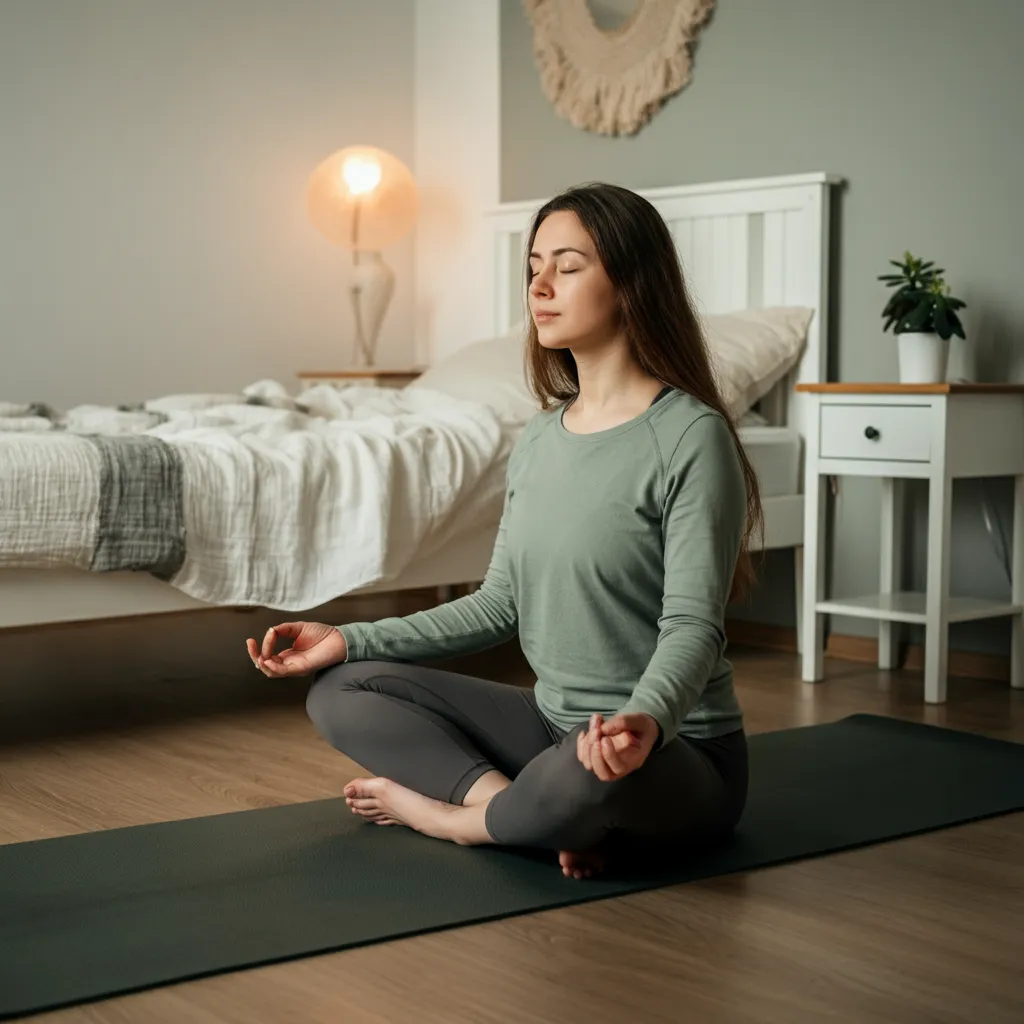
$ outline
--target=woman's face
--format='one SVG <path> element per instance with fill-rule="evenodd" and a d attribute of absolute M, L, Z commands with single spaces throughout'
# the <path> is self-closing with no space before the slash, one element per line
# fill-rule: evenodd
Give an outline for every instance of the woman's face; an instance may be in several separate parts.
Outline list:
<path fill-rule="evenodd" d="M 545 218 L 538 228 L 529 258 L 532 277 L 528 294 L 530 311 L 537 328 L 539 343 L 549 349 L 574 348 L 582 350 L 592 344 L 604 344 L 616 333 L 619 324 L 618 303 L 615 290 L 599 259 L 593 242 L 575 214 L 570 211 L 556 211 Z"/>

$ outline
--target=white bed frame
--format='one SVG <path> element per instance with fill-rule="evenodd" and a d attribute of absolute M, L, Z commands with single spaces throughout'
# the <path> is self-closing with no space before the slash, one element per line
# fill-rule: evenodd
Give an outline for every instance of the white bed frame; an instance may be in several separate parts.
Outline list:
<path fill-rule="evenodd" d="M 829 187 L 842 181 L 838 176 L 816 173 L 640 191 L 663 215 L 676 241 L 691 288 L 704 312 L 713 313 L 771 306 L 807 306 L 816 310 L 801 361 L 793 373 L 760 404 L 760 411 L 774 423 L 788 425 L 805 434 L 808 396 L 794 392 L 793 383 L 825 381 L 828 344 Z M 94 573 L 67 567 L 0 570 L 0 628 L 144 615 L 214 608 L 143 572 Z M 532 215 L 543 201 L 502 204 L 486 216 L 494 239 L 492 268 L 482 268 L 481 288 L 492 289 L 493 333 L 501 335 L 523 317 L 523 245 Z M 480 581 L 486 573 L 497 529 L 497 522 L 460 538 L 411 566 L 398 578 L 353 592 L 369 594 Z M 802 587 L 803 496 L 796 495 L 765 499 L 765 549 L 794 548 L 798 610 Z"/>

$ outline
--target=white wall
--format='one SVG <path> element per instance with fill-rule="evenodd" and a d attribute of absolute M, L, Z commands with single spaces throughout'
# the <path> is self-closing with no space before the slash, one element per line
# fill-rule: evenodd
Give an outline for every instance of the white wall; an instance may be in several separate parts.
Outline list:
<path fill-rule="evenodd" d="M 313 167 L 333 150 L 358 141 L 379 146 L 413 164 L 413 0 L 356 3 L 334 0 L 160 0 L 2 0 L 0 18 L 0 399 L 49 401 L 62 408 L 81 402 L 121 403 L 176 391 L 234 389 L 267 375 L 294 387 L 297 370 L 349 366 L 350 314 L 343 286 L 351 258 L 319 236 L 305 217 L 305 186 Z M 413 243 L 410 239 L 384 254 L 397 273 L 396 291 L 380 338 L 380 364 L 402 365 L 412 361 Z"/>
<path fill-rule="evenodd" d="M 484 230 L 480 214 L 498 204 L 500 163 L 500 49 L 498 0 L 417 0 L 415 19 L 415 172 L 421 192 L 421 211 L 416 234 L 416 290 L 415 333 L 418 361 L 431 362 L 490 332 L 494 308 L 489 274 L 491 241 Z"/>

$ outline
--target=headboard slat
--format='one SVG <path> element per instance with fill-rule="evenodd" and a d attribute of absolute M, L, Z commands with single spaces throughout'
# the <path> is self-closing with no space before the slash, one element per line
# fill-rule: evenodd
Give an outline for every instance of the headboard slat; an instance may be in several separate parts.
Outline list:
<path fill-rule="evenodd" d="M 780 211 L 771 211 L 764 214 L 763 249 L 762 265 L 763 269 L 762 302 L 764 307 L 780 306 L 784 304 L 786 268 L 785 253 L 786 236 L 785 229 L 785 214 Z"/>

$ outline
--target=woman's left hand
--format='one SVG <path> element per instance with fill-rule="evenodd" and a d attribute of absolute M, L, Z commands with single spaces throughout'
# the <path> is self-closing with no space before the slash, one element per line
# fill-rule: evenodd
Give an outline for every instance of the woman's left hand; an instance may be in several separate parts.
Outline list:
<path fill-rule="evenodd" d="M 646 760 L 658 738 L 659 726 L 652 716 L 642 713 L 616 715 L 606 721 L 598 713 L 591 717 L 589 729 L 579 732 L 577 739 L 577 754 L 581 763 L 603 781 L 611 781 L 624 777 L 639 768 Z"/>

